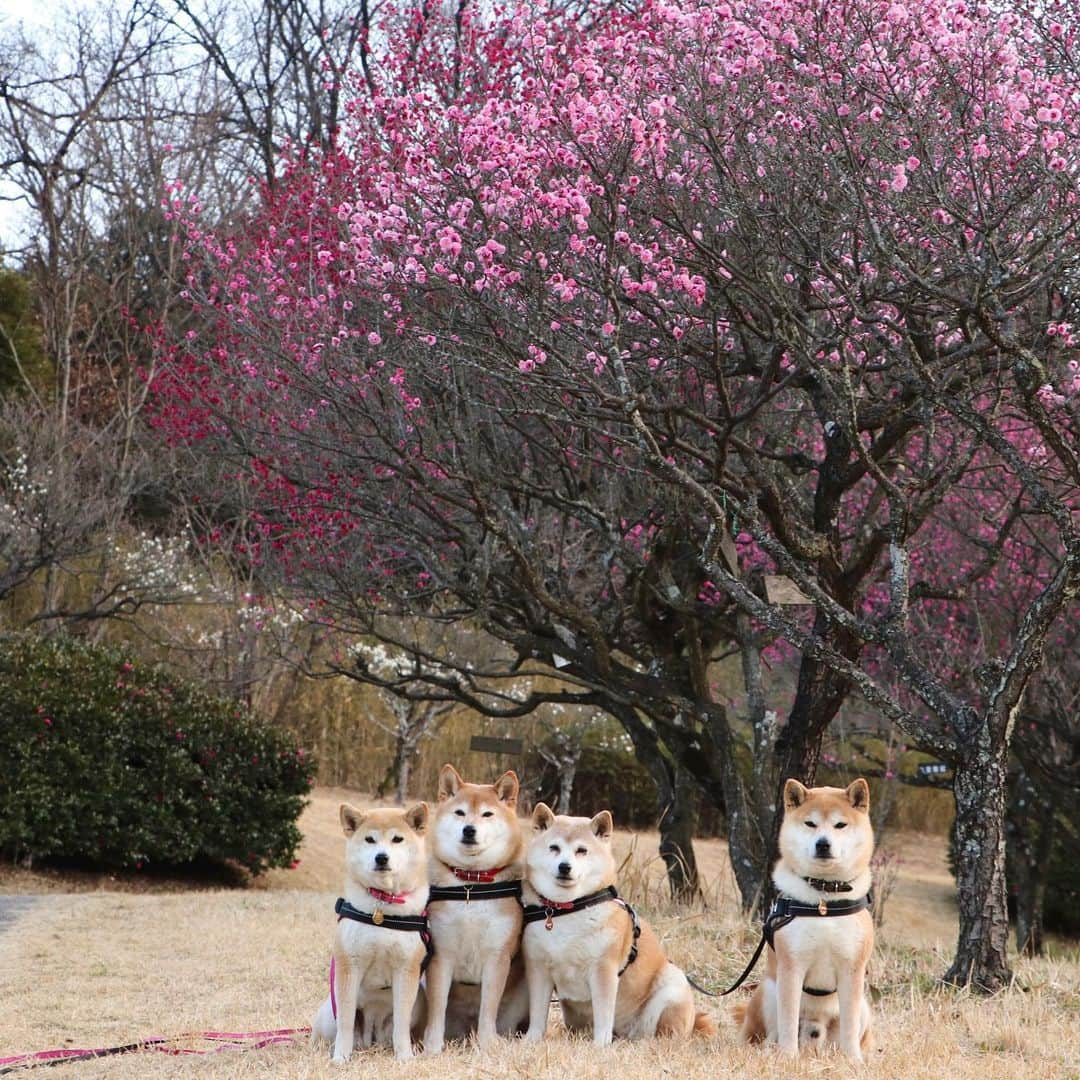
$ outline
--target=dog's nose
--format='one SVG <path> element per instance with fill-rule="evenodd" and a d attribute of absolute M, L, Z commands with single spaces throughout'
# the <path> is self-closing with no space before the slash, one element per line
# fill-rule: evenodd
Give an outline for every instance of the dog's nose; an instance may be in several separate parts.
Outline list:
<path fill-rule="evenodd" d="M 464 840 L 471 841 L 475 839 L 476 835 L 476 829 L 474 825 L 469 824 L 464 826 L 462 830 L 462 836 Z"/>
<path fill-rule="evenodd" d="M 822 837 L 816 841 L 815 849 L 817 857 L 828 857 L 831 852 L 831 844 L 828 838 Z"/>
<path fill-rule="evenodd" d="M 558 867 L 558 873 L 559 877 L 564 878 L 569 877 L 571 874 L 572 866 L 567 862 L 561 862 Z"/>
<path fill-rule="evenodd" d="M 389 856 L 383 852 L 378 852 L 375 857 L 375 865 L 380 868 L 385 867 L 389 864 Z"/>

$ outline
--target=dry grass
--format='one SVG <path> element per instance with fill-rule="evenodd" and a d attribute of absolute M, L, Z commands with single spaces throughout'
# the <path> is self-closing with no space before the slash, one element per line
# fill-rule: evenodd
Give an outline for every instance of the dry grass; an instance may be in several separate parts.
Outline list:
<path fill-rule="evenodd" d="M 246 1030 L 304 1025 L 325 991 L 327 951 L 333 927 L 332 901 L 339 888 L 341 848 L 336 812 L 342 791 L 319 791 L 303 822 L 306 838 L 300 868 L 270 874 L 254 888 L 132 894 L 115 891 L 122 882 L 98 882 L 96 892 L 52 894 L 0 932 L 0 1055 L 31 1049 L 129 1042 L 136 1037 L 207 1029 Z M 1017 962 L 1018 987 L 989 1001 L 938 989 L 934 979 L 945 968 L 955 933 L 951 886 L 940 842 L 906 836 L 898 846 L 901 863 L 872 973 L 879 1049 L 867 1071 L 907 1080 L 945 1076 L 1008 1080 L 1024 1077 L 1080 1077 L 1080 966 L 1077 957 Z M 715 1040 L 674 1047 L 662 1043 L 619 1045 L 603 1052 L 556 1032 L 539 1048 L 511 1041 L 487 1051 L 456 1047 L 441 1058 L 397 1064 L 385 1050 L 362 1055 L 351 1068 L 368 1076 L 444 1080 L 446 1076 L 560 1078 L 588 1075 L 634 1080 L 671 1077 L 850 1076 L 856 1071 L 840 1058 L 807 1060 L 794 1067 L 778 1062 L 770 1053 L 739 1046 L 723 1005 L 706 1004 L 720 1013 L 721 1031 Z M 618 843 L 631 854 L 623 882 L 652 917 L 673 959 L 711 986 L 735 977 L 756 940 L 756 928 L 739 917 L 721 843 L 702 843 L 700 853 L 707 907 L 677 911 L 664 903 L 661 868 L 644 854 L 655 849 L 653 838 L 622 836 Z M 141 1054 L 65 1066 L 60 1074 L 82 1077 L 340 1077 L 323 1052 L 301 1044 L 194 1059 Z"/>

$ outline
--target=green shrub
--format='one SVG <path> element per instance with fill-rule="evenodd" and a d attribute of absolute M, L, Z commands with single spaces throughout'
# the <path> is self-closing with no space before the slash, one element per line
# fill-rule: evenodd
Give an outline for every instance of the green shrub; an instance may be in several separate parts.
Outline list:
<path fill-rule="evenodd" d="M 296 822 L 312 782 L 314 763 L 290 736 L 261 726 L 243 705 L 207 694 L 159 669 L 142 666 L 124 651 L 90 645 L 71 638 L 8 637 L 0 640 L 0 850 L 15 858 L 76 857 L 102 866 L 138 868 L 148 863 L 182 864 L 203 860 L 236 860 L 254 873 L 291 863 L 301 837 Z"/>

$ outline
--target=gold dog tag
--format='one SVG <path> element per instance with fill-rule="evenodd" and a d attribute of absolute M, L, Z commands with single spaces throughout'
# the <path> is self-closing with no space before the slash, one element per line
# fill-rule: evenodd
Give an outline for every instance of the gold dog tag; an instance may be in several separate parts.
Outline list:
<path fill-rule="evenodd" d="M 553 930 L 553 918 L 552 914 L 548 911 L 545 923 L 545 929 L 549 931 Z"/>
<path fill-rule="evenodd" d="M 827 903 L 824 899 L 820 899 L 818 906 L 818 912 L 820 916 L 826 916 L 828 911 Z"/>
<path fill-rule="evenodd" d="M 378 908 L 376 908 L 373 913 L 372 918 L 372 922 L 377 926 L 381 925 L 384 920 L 384 916 L 382 910 Z"/>

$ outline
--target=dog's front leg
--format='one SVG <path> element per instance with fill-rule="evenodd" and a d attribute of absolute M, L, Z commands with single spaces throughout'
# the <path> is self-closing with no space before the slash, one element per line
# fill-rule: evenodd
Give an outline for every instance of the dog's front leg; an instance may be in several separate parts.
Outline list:
<path fill-rule="evenodd" d="M 538 959 L 530 961 L 526 959 L 526 974 L 529 993 L 529 1026 L 525 1036 L 526 1041 L 541 1042 L 546 1034 L 551 996 L 555 984 L 548 966 Z"/>
<path fill-rule="evenodd" d="M 589 981 L 592 1000 L 594 1045 L 599 1046 L 607 1046 L 612 1043 L 614 1028 L 618 987 L 618 969 L 615 963 L 601 961 L 590 973 Z"/>
<path fill-rule="evenodd" d="M 776 997 L 777 1019 L 777 1041 L 781 1052 L 791 1056 L 797 1056 L 799 1044 L 799 1018 L 802 989 L 805 973 L 801 967 L 793 964 L 789 957 L 783 957 L 778 954 L 777 959 Z"/>
<path fill-rule="evenodd" d="M 419 987 L 419 960 L 414 965 L 396 970 L 392 978 L 393 1018 L 392 1022 L 394 1055 L 397 1060 L 405 1060 L 413 1057 L 411 1034 L 411 1023 L 413 1011 Z"/>
<path fill-rule="evenodd" d="M 336 1035 L 332 1060 L 336 1062 L 347 1062 L 352 1054 L 357 1006 L 362 975 L 360 968 L 343 953 L 336 955 L 335 972 L 335 992 L 338 1010 Z"/>
<path fill-rule="evenodd" d="M 501 949 L 484 963 L 481 978 L 481 997 L 479 1011 L 477 1036 L 479 1045 L 483 1047 L 489 1045 L 497 1039 L 497 1019 L 498 1011 L 505 987 L 510 965 L 510 957 L 505 949 Z"/>
<path fill-rule="evenodd" d="M 424 1053 L 433 1055 L 441 1053 L 444 1045 L 446 1012 L 453 974 L 454 958 L 441 946 L 432 957 L 426 973 L 426 996 L 428 1013 L 424 1036 Z"/>
<path fill-rule="evenodd" d="M 862 1061 L 863 1057 L 860 1045 L 862 1024 L 865 968 L 859 964 L 853 969 L 839 971 L 837 980 L 839 1019 L 839 1044 L 842 1052 L 855 1061 Z"/>

